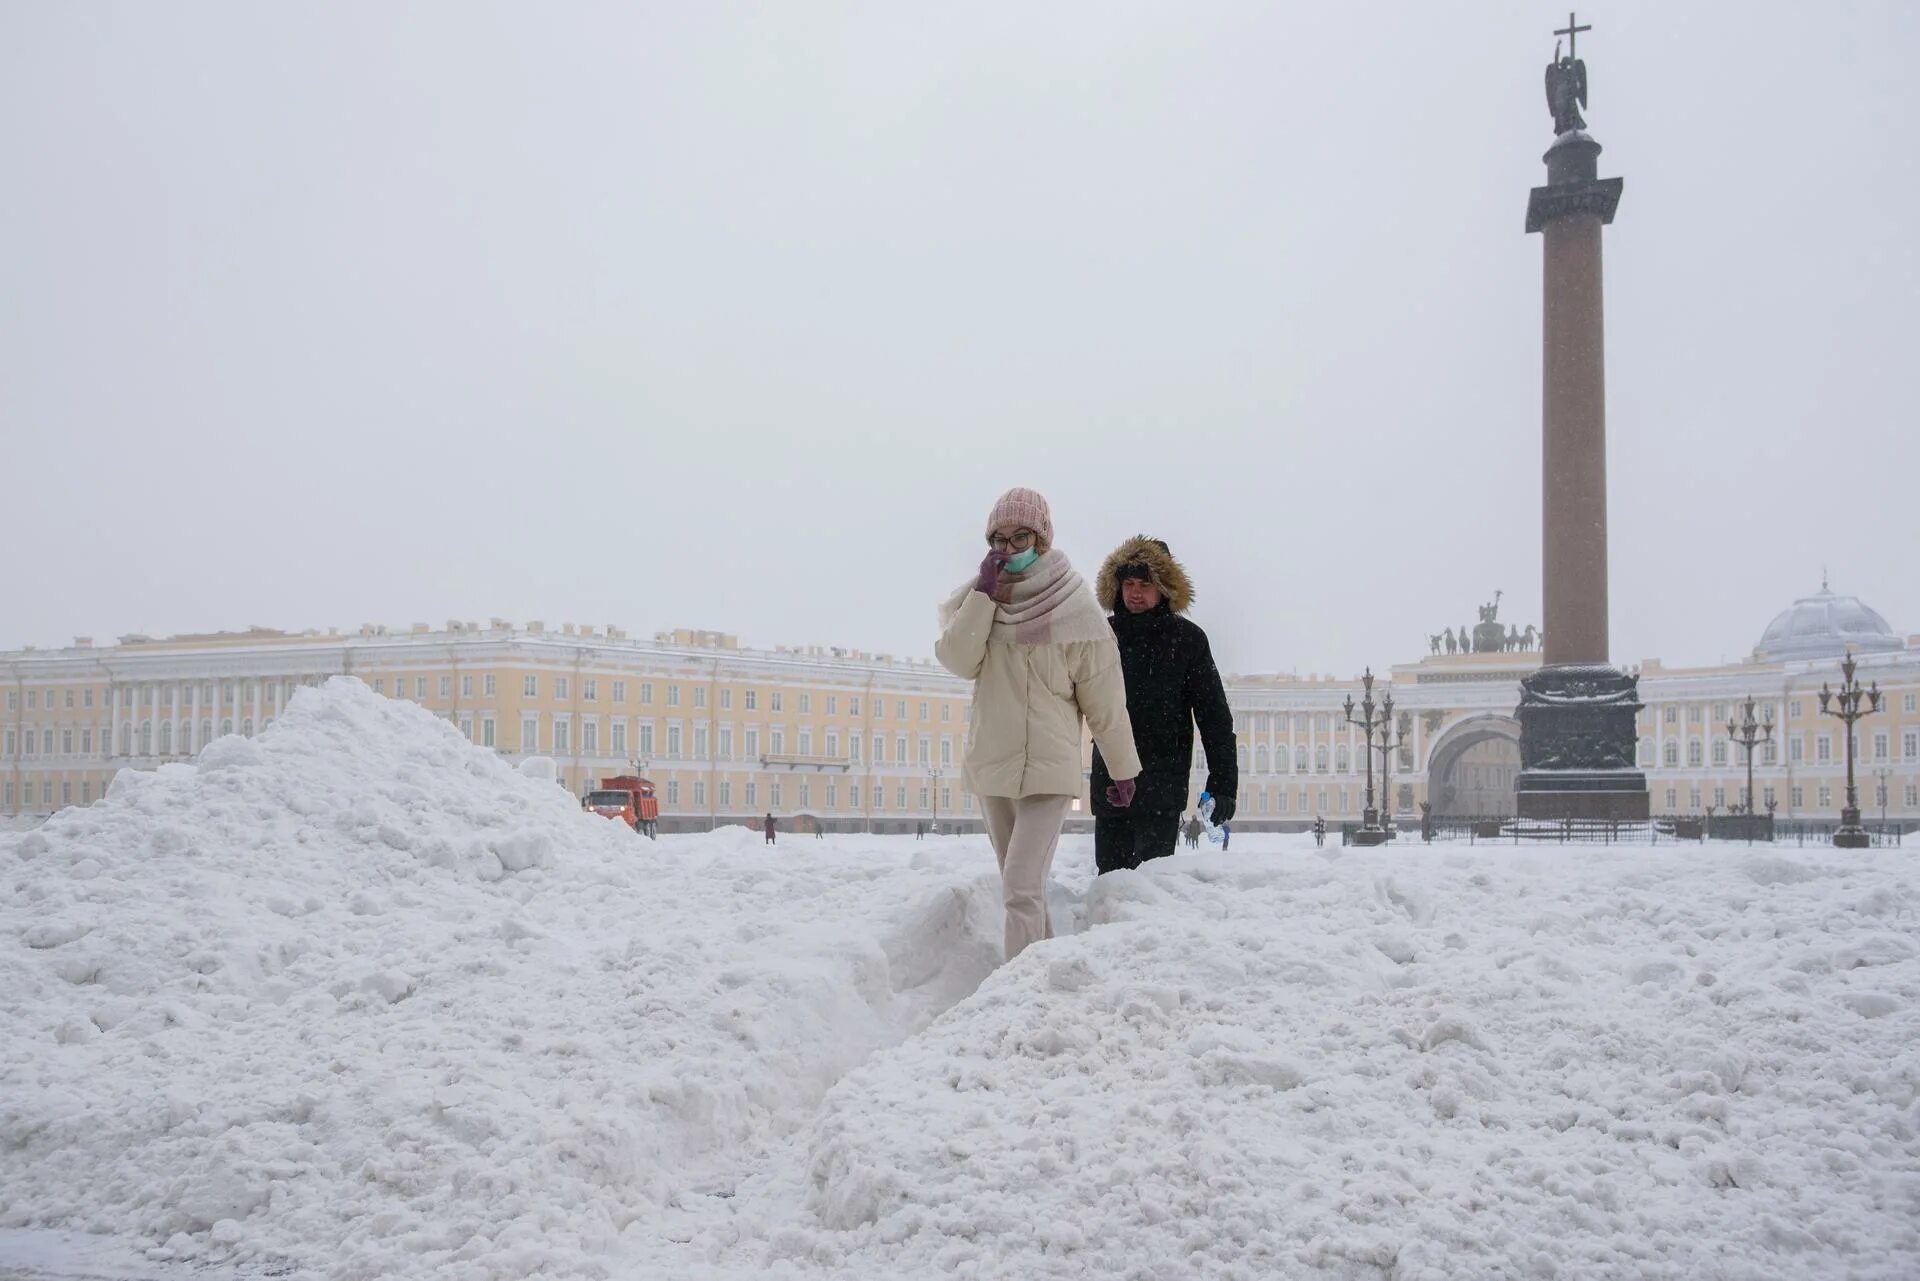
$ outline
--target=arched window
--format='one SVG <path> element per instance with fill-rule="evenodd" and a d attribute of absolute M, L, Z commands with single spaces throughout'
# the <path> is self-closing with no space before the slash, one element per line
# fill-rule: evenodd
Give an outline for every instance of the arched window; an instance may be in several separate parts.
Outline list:
<path fill-rule="evenodd" d="M 1713 763 L 1717 766 L 1722 766 L 1728 763 L 1728 745 L 1726 740 L 1716 739 L 1713 744 L 1712 755 Z"/>
<path fill-rule="evenodd" d="M 222 736 L 231 735 L 233 732 L 233 722 L 231 718 L 223 718 L 221 724 L 221 732 Z"/>
<path fill-rule="evenodd" d="M 1315 749 L 1315 772 L 1327 772 L 1329 763 L 1329 753 L 1326 745 L 1322 744 Z"/>
<path fill-rule="evenodd" d="M 171 721 L 163 721 L 160 726 L 159 748 L 161 756 L 172 755 L 173 726 Z"/>
<path fill-rule="evenodd" d="M 1236 748 L 1237 764 L 1240 771 L 1245 772 L 1248 766 L 1248 747 L 1243 743 Z"/>
<path fill-rule="evenodd" d="M 253 733 L 253 721 L 251 717 L 243 719 L 241 733 L 244 737 L 251 737 Z"/>
<path fill-rule="evenodd" d="M 1663 762 L 1666 767 L 1677 767 L 1679 760 L 1679 747 L 1677 741 L 1669 740 L 1664 744 L 1663 755 Z"/>
<path fill-rule="evenodd" d="M 152 721 L 143 721 L 140 726 L 139 735 L 139 755 L 144 757 L 152 755 L 153 737 Z"/>
<path fill-rule="evenodd" d="M 1653 745 L 1651 739 L 1642 737 L 1639 741 L 1637 762 L 1640 767 L 1645 768 L 1653 762 Z"/>
<path fill-rule="evenodd" d="M 212 731 L 213 723 L 210 719 L 206 719 L 201 722 L 198 749 L 204 749 L 212 739 L 213 735 Z"/>
<path fill-rule="evenodd" d="M 1688 741 L 1687 752 L 1687 758 L 1689 766 L 1697 767 L 1702 764 L 1702 746 L 1698 738 Z"/>
<path fill-rule="evenodd" d="M 1337 749 L 1335 756 L 1337 764 L 1337 770 L 1344 773 L 1350 771 L 1351 765 L 1349 748 L 1345 745 L 1341 745 Z"/>
<path fill-rule="evenodd" d="M 123 722 L 120 731 L 120 740 L 119 755 L 129 757 L 132 753 L 132 727 L 130 722 Z"/>
<path fill-rule="evenodd" d="M 1256 750 L 1256 772 L 1264 774 L 1270 772 L 1270 755 L 1268 747 L 1262 746 Z"/>
<path fill-rule="evenodd" d="M 1295 748 L 1294 766 L 1295 772 L 1306 772 L 1308 768 L 1308 750 L 1306 746 L 1302 745 Z"/>

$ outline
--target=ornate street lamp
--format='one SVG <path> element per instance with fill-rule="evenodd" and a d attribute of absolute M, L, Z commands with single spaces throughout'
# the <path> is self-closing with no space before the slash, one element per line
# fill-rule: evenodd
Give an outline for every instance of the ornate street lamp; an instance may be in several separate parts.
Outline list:
<path fill-rule="evenodd" d="M 1854 725 L 1860 719 L 1883 710 L 1883 697 L 1874 681 L 1870 687 L 1863 688 L 1855 677 L 1856 663 L 1850 648 L 1842 662 L 1843 683 L 1837 694 L 1824 682 L 1818 696 L 1821 713 L 1834 716 L 1845 724 L 1847 777 L 1845 804 L 1842 811 L 1840 827 L 1835 832 L 1832 844 L 1844 848 L 1866 848 L 1870 843 L 1869 833 L 1861 826 L 1855 778 Z"/>
<path fill-rule="evenodd" d="M 1391 754 L 1409 743 L 1412 730 L 1410 714 L 1402 712 L 1396 722 L 1390 722 L 1392 704 L 1389 696 L 1377 739 L 1371 743 L 1372 749 L 1380 752 L 1382 761 L 1380 795 L 1383 827 L 1388 830 L 1390 837 L 1398 834 L 1393 822 L 1394 807 L 1391 784 Z"/>
<path fill-rule="evenodd" d="M 927 776 L 930 782 L 930 800 L 933 817 L 932 822 L 933 833 L 937 834 L 939 803 L 939 784 L 942 777 L 941 768 L 935 767 L 929 770 Z"/>
<path fill-rule="evenodd" d="M 1745 749 L 1747 781 L 1741 809 L 1748 842 L 1752 843 L 1756 818 L 1756 809 L 1753 772 L 1755 749 L 1761 742 L 1771 742 L 1774 726 L 1772 705 L 1768 705 L 1761 720 L 1755 720 L 1755 700 L 1749 695 L 1745 700 L 1740 721 L 1729 718 L 1726 728 L 1731 742 Z"/>
<path fill-rule="evenodd" d="M 1374 678 L 1368 666 L 1363 676 L 1363 699 L 1359 705 L 1362 715 L 1356 719 L 1354 701 L 1349 694 L 1343 705 L 1346 722 L 1362 729 L 1366 748 L 1366 799 L 1361 829 L 1353 834 L 1352 843 L 1359 846 L 1382 845 L 1390 835 L 1381 825 L 1373 785 L 1372 754 L 1374 750 L 1374 734 L 1377 728 L 1384 736 L 1393 722 L 1393 703 L 1390 692 L 1386 696 L 1377 716 L 1373 692 Z"/>
<path fill-rule="evenodd" d="M 1880 819 L 1884 829 L 1886 821 L 1886 810 L 1888 803 L 1888 796 L 1892 772 L 1890 768 L 1882 767 L 1874 770 L 1873 774 L 1876 780 L 1876 800 L 1881 812 Z"/>

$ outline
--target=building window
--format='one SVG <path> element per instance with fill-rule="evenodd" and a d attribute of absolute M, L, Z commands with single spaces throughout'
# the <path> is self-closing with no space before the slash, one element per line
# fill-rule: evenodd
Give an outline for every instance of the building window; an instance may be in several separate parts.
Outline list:
<path fill-rule="evenodd" d="M 804 779 L 799 782 L 798 805 L 803 811 L 811 808 L 810 782 Z"/>
<path fill-rule="evenodd" d="M 1826 762 L 1832 760 L 1832 739 L 1830 735 L 1822 734 L 1816 738 L 1816 761 Z"/>
<path fill-rule="evenodd" d="M 717 785 L 718 793 L 718 802 L 721 808 L 730 808 L 732 803 L 731 798 L 731 780 L 721 779 Z"/>
<path fill-rule="evenodd" d="M 859 696 L 855 695 L 849 697 L 849 715 L 856 718 L 861 717 L 861 700 Z"/>
<path fill-rule="evenodd" d="M 571 722 L 563 716 L 556 716 L 552 726 L 553 736 L 553 749 L 556 754 L 563 754 L 570 751 L 570 736 Z"/>
<path fill-rule="evenodd" d="M 722 710 L 731 710 L 733 706 L 732 687 L 722 687 L 719 692 L 719 705 Z"/>
<path fill-rule="evenodd" d="M 666 785 L 667 800 L 670 806 L 679 806 L 679 783 L 677 779 L 669 779 Z"/>
<path fill-rule="evenodd" d="M 860 764 L 862 757 L 862 740 L 860 734 L 856 732 L 851 732 L 848 737 L 849 760 L 854 764 Z"/>
<path fill-rule="evenodd" d="M 810 694 L 803 692 L 798 697 L 798 712 L 802 714 L 810 713 L 811 709 L 811 703 Z"/>
<path fill-rule="evenodd" d="M 1677 741 L 1669 740 L 1663 746 L 1663 763 L 1669 767 L 1677 767 L 1679 760 L 1679 747 Z"/>
<path fill-rule="evenodd" d="M 1920 808 L 1920 785 L 1909 783 L 1905 785 L 1904 799 L 1905 807 L 1909 809 Z"/>
<path fill-rule="evenodd" d="M 694 726 L 694 760 L 709 760 L 709 751 L 708 726 L 704 724 Z"/>
<path fill-rule="evenodd" d="M 649 682 L 644 682 L 640 684 L 639 693 L 640 701 L 642 705 L 651 705 L 653 702 L 653 685 Z"/>
<path fill-rule="evenodd" d="M 481 745 L 487 748 L 493 748 L 496 744 L 496 731 L 494 717 L 483 717 L 481 723 L 482 738 Z"/>
<path fill-rule="evenodd" d="M 1726 807 L 1724 786 L 1717 786 L 1713 789 L 1714 803 L 1714 807 L 1717 809 Z"/>
<path fill-rule="evenodd" d="M 590 755 L 598 755 L 598 718 L 587 718 L 582 723 L 581 744 L 583 753 Z"/>
<path fill-rule="evenodd" d="M 1701 792 L 1699 787 L 1697 785 L 1689 787 L 1689 803 L 1688 808 L 1693 811 L 1697 811 L 1701 809 Z"/>
<path fill-rule="evenodd" d="M 597 702 L 597 679 L 583 679 L 583 701 Z"/>
<path fill-rule="evenodd" d="M 782 791 L 780 782 L 776 779 L 769 782 L 770 806 L 776 809 L 782 807 Z"/>
<path fill-rule="evenodd" d="M 1703 750 L 1702 743 L 1697 739 L 1690 739 L 1687 744 L 1687 762 L 1690 767 L 1700 767 L 1703 762 Z"/>
<path fill-rule="evenodd" d="M 1903 710 L 1907 713 L 1914 713 L 1917 709 L 1916 705 L 1917 697 L 1915 693 L 1909 692 L 1904 695 L 1903 704 Z"/>
<path fill-rule="evenodd" d="M 744 710 L 757 710 L 758 706 L 758 700 L 757 691 L 751 689 L 744 691 Z"/>
<path fill-rule="evenodd" d="M 783 696 L 781 691 L 772 691 L 770 695 L 770 710 L 774 712 L 779 712 L 783 710 Z"/>
<path fill-rule="evenodd" d="M 943 768 L 950 767 L 952 763 L 952 738 L 944 735 L 941 740 L 940 763 Z"/>
<path fill-rule="evenodd" d="M 1315 749 L 1315 772 L 1327 772 L 1329 765 L 1329 755 L 1327 745 L 1321 744 Z"/>
<path fill-rule="evenodd" d="M 677 684 L 670 684 L 667 688 L 666 706 L 671 707 L 678 707 L 681 703 L 681 687 Z"/>
<path fill-rule="evenodd" d="M 895 796 L 895 808 L 904 811 L 907 807 L 907 791 L 906 786 L 902 785 L 896 787 Z"/>
<path fill-rule="evenodd" d="M 1713 764 L 1717 766 L 1725 766 L 1728 762 L 1728 742 L 1723 739 L 1716 739 L 1713 744 L 1712 754 Z"/>
<path fill-rule="evenodd" d="M 1665 790 L 1665 806 L 1668 812 L 1673 812 L 1677 807 L 1677 792 L 1675 788 L 1670 787 Z"/>
<path fill-rule="evenodd" d="M 919 704 L 919 720 L 924 721 L 930 719 L 929 703 L 922 700 Z"/>
<path fill-rule="evenodd" d="M 1873 743 L 1874 747 L 1873 759 L 1883 761 L 1889 759 L 1890 735 L 1886 732 L 1875 732 Z"/>
<path fill-rule="evenodd" d="M 1654 753 L 1653 743 L 1651 739 L 1643 737 L 1639 740 L 1637 752 L 1637 764 L 1643 768 L 1653 765 Z"/>
<path fill-rule="evenodd" d="M 417 677 L 415 680 L 415 696 L 416 700 L 424 700 L 426 696 L 426 677 Z"/>
<path fill-rule="evenodd" d="M 461 675 L 461 697 L 470 699 L 473 695 L 473 680 L 472 675 Z"/>
<path fill-rule="evenodd" d="M 886 738 L 884 734 L 876 732 L 871 737 L 872 759 L 874 764 L 886 764 Z"/>
<path fill-rule="evenodd" d="M 696 808 L 704 808 L 706 804 L 705 785 L 704 780 L 695 780 L 693 784 L 693 803 Z"/>
<path fill-rule="evenodd" d="M 922 785 L 919 789 L 919 804 L 918 808 L 923 811 L 929 809 L 930 805 L 930 787 Z"/>
<path fill-rule="evenodd" d="M 554 688 L 554 698 L 558 701 L 564 702 L 569 700 L 570 696 L 569 679 L 565 677 L 555 677 L 553 682 Z"/>
<path fill-rule="evenodd" d="M 612 684 L 612 700 L 617 703 L 624 703 L 627 697 L 626 688 L 626 682 L 622 680 L 614 680 Z"/>
<path fill-rule="evenodd" d="M 537 677 L 533 675 L 525 675 L 523 679 L 523 696 L 528 698 L 537 697 Z"/>
<path fill-rule="evenodd" d="M 1831 792 L 1828 785 L 1822 784 L 1818 789 L 1818 804 L 1820 808 L 1825 809 L 1831 807 Z"/>
<path fill-rule="evenodd" d="M 943 703 L 941 707 L 941 719 L 943 723 L 951 723 L 951 718 L 952 704 Z"/>
<path fill-rule="evenodd" d="M 899 720 L 904 722 L 907 718 L 907 702 L 903 699 L 898 699 L 895 704 L 895 719 Z M 904 803 L 899 807 L 904 809 Z"/>
<path fill-rule="evenodd" d="M 638 753 L 643 757 L 651 757 L 654 750 L 654 727 L 652 722 L 642 720 L 638 726 Z"/>
<path fill-rule="evenodd" d="M 1350 754 L 1347 746 L 1341 745 L 1335 753 L 1336 767 L 1339 772 L 1348 772 L 1351 767 Z"/>
<path fill-rule="evenodd" d="M 460 717 L 460 729 L 463 737 L 472 743 L 474 726 L 473 718 L 469 715 Z"/>
<path fill-rule="evenodd" d="M 611 738 L 610 749 L 613 755 L 625 758 L 626 753 L 627 725 L 625 720 L 617 718 L 611 724 L 610 733 Z"/>
<path fill-rule="evenodd" d="M 923 767 L 931 766 L 931 739 L 923 734 L 918 741 L 918 763 Z"/>
<path fill-rule="evenodd" d="M 490 673 L 483 676 L 483 697 L 492 698 L 496 696 L 497 689 L 496 676 Z"/>
<path fill-rule="evenodd" d="M 1920 731 L 1910 730 L 1905 730 L 1902 735 L 1903 755 L 1904 759 L 1910 762 L 1920 759 Z"/>
<path fill-rule="evenodd" d="M 833 730 L 828 730 L 825 735 L 825 755 L 830 758 L 838 759 L 840 754 L 838 733 Z"/>
<path fill-rule="evenodd" d="M 522 722 L 520 751 L 525 754 L 535 753 L 539 750 L 538 741 L 538 723 L 536 718 L 525 718 Z"/>
<path fill-rule="evenodd" d="M 173 726 L 171 721 L 163 721 L 160 726 L 159 741 L 159 750 L 161 755 L 165 756 L 172 755 L 173 747 Z M 71 749 L 71 731 L 64 734 L 64 745 L 70 755 Z"/>
<path fill-rule="evenodd" d="M 677 722 L 667 726 L 666 753 L 669 759 L 677 760 L 681 758 L 682 752 L 682 728 Z"/>
<path fill-rule="evenodd" d="M 1687 708 L 1687 720 L 1689 724 L 1698 724 L 1702 723 L 1703 718 L 1701 705 L 1691 704 Z"/>
<path fill-rule="evenodd" d="M 693 690 L 693 706 L 697 709 L 704 709 L 707 704 L 707 691 L 705 686 L 696 686 Z"/>
<path fill-rule="evenodd" d="M 1802 807 L 1804 803 L 1803 789 L 1799 786 L 1793 786 L 1790 790 L 1790 804 L 1792 808 L 1797 809 Z"/>
<path fill-rule="evenodd" d="M 769 753 L 775 756 L 784 755 L 784 728 L 776 727 L 769 731 Z"/>
<path fill-rule="evenodd" d="M 1304 746 L 1299 746 L 1295 748 L 1294 761 L 1294 772 L 1306 772 L 1308 767 L 1308 749 Z"/>

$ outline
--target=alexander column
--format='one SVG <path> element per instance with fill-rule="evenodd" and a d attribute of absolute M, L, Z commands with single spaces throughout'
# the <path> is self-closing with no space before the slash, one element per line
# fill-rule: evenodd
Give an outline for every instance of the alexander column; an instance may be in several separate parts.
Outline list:
<path fill-rule="evenodd" d="M 1612 221 L 1624 186 L 1620 178 L 1598 179 L 1596 162 L 1602 148 L 1587 132 L 1579 109 L 1587 104 L 1587 71 L 1574 49 L 1580 27 L 1569 14 L 1567 56 L 1558 54 L 1546 70 L 1546 93 L 1557 137 L 1544 155 L 1548 183 L 1531 191 L 1525 230 L 1542 233 L 1544 246 L 1543 479 L 1543 665 L 1522 681 L 1520 707 L 1522 771 L 1517 784 L 1519 815 L 1524 818 L 1646 819 L 1650 814 L 1646 779 L 1636 766 L 1637 680 L 1609 664 L 1602 227 Z"/>

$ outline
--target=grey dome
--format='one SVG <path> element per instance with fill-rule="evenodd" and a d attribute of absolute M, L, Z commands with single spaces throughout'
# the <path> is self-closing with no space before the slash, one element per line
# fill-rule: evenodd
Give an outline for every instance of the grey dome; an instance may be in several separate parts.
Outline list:
<path fill-rule="evenodd" d="M 1850 648 L 1859 654 L 1904 650 L 1904 642 L 1878 613 L 1855 597 L 1833 594 L 1824 583 L 1819 593 L 1795 601 L 1791 607 L 1777 615 L 1765 630 L 1756 647 L 1756 653 L 1768 659 L 1787 661 L 1842 656 Z"/>

